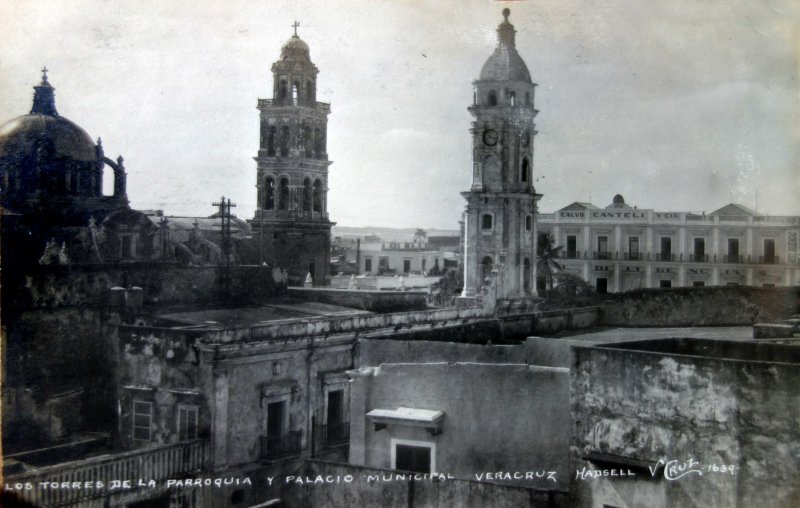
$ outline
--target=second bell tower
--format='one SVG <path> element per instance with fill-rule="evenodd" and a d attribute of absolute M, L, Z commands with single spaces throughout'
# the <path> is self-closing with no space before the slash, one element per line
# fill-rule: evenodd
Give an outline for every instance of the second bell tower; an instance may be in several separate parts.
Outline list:
<path fill-rule="evenodd" d="M 329 273 L 329 262 L 331 227 L 327 211 L 328 173 L 329 161 L 326 147 L 327 133 L 327 118 L 330 112 L 330 105 L 316 100 L 318 68 L 311 62 L 309 47 L 297 34 L 299 23 L 294 23 L 294 35 L 282 46 L 280 59 L 273 64 L 273 99 L 258 99 L 260 115 L 260 148 L 255 158 L 257 165 L 257 210 L 251 222 L 254 237 L 258 238 L 260 261 L 286 269 L 290 277 L 290 284 L 302 284 L 309 273 L 314 285 L 324 285 Z"/>
<path fill-rule="evenodd" d="M 530 72 L 515 47 L 515 28 L 508 20 L 511 11 L 503 9 L 504 21 L 497 27 L 498 45 L 481 70 L 479 79 L 473 82 L 474 90 L 473 105 L 468 108 L 473 117 L 471 132 L 473 143 L 473 176 L 470 190 L 462 193 L 467 202 L 464 218 L 466 243 L 464 255 L 465 277 L 464 296 L 474 296 L 485 286 L 493 285 L 496 298 L 520 298 L 535 294 L 536 261 L 535 250 L 535 221 L 536 205 L 541 196 L 535 192 L 533 184 L 533 163 L 535 129 L 534 118 L 538 112 L 534 107 L 535 84 L 531 80 Z"/>

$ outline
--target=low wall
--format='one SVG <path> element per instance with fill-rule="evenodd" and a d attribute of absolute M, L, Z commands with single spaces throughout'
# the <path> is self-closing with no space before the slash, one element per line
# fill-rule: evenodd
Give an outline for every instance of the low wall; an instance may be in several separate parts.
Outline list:
<path fill-rule="evenodd" d="M 736 286 L 732 287 L 702 287 L 643 289 L 608 295 L 608 299 L 602 306 L 602 324 L 614 326 L 647 327 L 708 326 L 745 326 L 760 322 L 768 322 L 787 317 L 800 311 L 800 287 L 766 288 Z"/>
<path fill-rule="evenodd" d="M 351 484 L 346 482 L 304 485 L 295 485 L 285 490 L 282 501 L 287 508 L 304 508 L 310 506 L 355 506 L 393 508 L 423 508 L 441 506 L 512 508 L 530 507 L 535 508 L 559 508 L 565 506 L 566 493 L 559 491 L 551 491 L 474 481 L 455 479 L 432 480 L 397 477 L 398 472 L 311 460 L 306 460 L 299 475 L 313 479 L 319 476 L 335 479 L 352 478 Z"/>
<path fill-rule="evenodd" d="M 486 315 L 481 307 L 471 307 L 464 309 L 451 308 L 380 314 L 346 316 L 337 318 L 325 317 L 267 323 L 249 327 L 233 328 L 208 332 L 205 343 L 227 343 L 245 340 L 265 340 L 347 333 L 363 333 L 372 338 L 396 338 L 401 336 L 410 340 L 426 340 L 473 343 L 509 343 L 521 341 L 529 335 L 555 333 L 564 329 L 593 327 L 597 322 L 599 314 L 598 308 L 572 309 L 539 313 L 503 316 L 498 318 Z"/>
<path fill-rule="evenodd" d="M 324 288 L 310 288 L 290 287 L 288 291 L 289 296 L 304 300 L 321 302 L 376 312 L 385 313 L 427 309 L 426 301 L 427 293 L 423 291 L 397 291 L 359 290 Z"/>
<path fill-rule="evenodd" d="M 360 339 L 357 344 L 355 367 L 377 366 L 386 363 L 408 363 L 419 362 L 422 358 L 426 362 L 464 362 L 487 363 L 524 363 L 525 353 L 521 345 L 491 345 L 469 344 L 450 342 L 437 342 L 422 340 L 370 340 Z"/>

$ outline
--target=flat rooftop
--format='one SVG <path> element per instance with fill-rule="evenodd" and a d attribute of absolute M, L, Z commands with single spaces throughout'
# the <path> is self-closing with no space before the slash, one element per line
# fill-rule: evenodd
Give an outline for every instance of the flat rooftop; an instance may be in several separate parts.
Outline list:
<path fill-rule="evenodd" d="M 267 304 L 226 308 L 195 308 L 176 310 L 170 310 L 157 314 L 155 318 L 157 326 L 174 327 L 185 327 L 201 329 L 208 328 L 249 327 L 276 321 L 307 318 L 372 314 L 368 311 L 326 303 L 287 299 L 283 299 Z"/>

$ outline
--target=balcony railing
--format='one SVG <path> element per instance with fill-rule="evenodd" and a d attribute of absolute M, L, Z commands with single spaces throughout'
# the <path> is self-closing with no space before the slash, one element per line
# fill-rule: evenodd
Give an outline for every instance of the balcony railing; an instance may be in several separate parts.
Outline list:
<path fill-rule="evenodd" d="M 330 423 L 326 425 L 322 425 L 318 426 L 318 434 L 320 437 L 323 447 L 333 447 L 348 444 L 349 442 L 350 430 L 350 422 L 340 422 L 338 423 Z"/>
<path fill-rule="evenodd" d="M 297 100 L 293 98 L 287 98 L 282 100 L 278 99 L 258 99 L 258 108 L 267 107 L 294 106 L 304 106 L 313 108 L 320 111 L 326 112 L 330 112 L 330 104 L 321 102 L 302 100 Z"/>
<path fill-rule="evenodd" d="M 636 253 L 624 252 L 622 256 L 622 260 L 629 261 L 686 262 L 701 263 L 717 262 L 743 264 L 781 264 L 781 258 L 777 256 L 761 256 L 757 257 L 740 255 L 694 254 L 658 253 L 640 252 Z M 560 254 L 559 258 L 567 260 L 572 259 L 619 260 L 619 252 L 604 251 L 579 251 L 572 253 L 568 252 Z"/>
<path fill-rule="evenodd" d="M 13 491 L 21 500 L 29 502 L 34 506 L 60 506 L 108 495 L 111 480 L 129 480 L 135 488 L 138 479 L 161 481 L 204 470 L 207 453 L 207 442 L 203 440 L 194 440 L 176 444 L 89 458 L 78 461 L 68 462 L 40 468 L 34 472 L 10 476 L 5 479 L 6 484 L 30 483 L 35 487 L 30 490 Z M 39 488 L 40 483 L 61 485 L 67 481 L 71 485 L 79 483 L 83 486 L 88 484 L 97 485 L 98 480 L 104 482 L 104 486 L 95 488 L 73 488 L 45 489 Z"/>
<path fill-rule="evenodd" d="M 299 455 L 301 451 L 301 431 L 291 431 L 279 436 L 264 436 L 260 438 L 260 442 L 261 458 L 267 460 L 276 460 L 282 458 Z"/>

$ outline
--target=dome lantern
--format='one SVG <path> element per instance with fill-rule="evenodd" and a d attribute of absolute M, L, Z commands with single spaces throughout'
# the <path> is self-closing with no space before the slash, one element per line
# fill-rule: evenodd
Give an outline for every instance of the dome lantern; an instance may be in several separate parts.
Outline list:
<path fill-rule="evenodd" d="M 34 87 L 34 96 L 31 114 L 39 114 L 53 116 L 58 116 L 55 104 L 54 92 L 55 88 L 50 84 L 47 78 L 47 69 L 45 66 L 42 70 L 42 80 L 40 84 Z"/>

